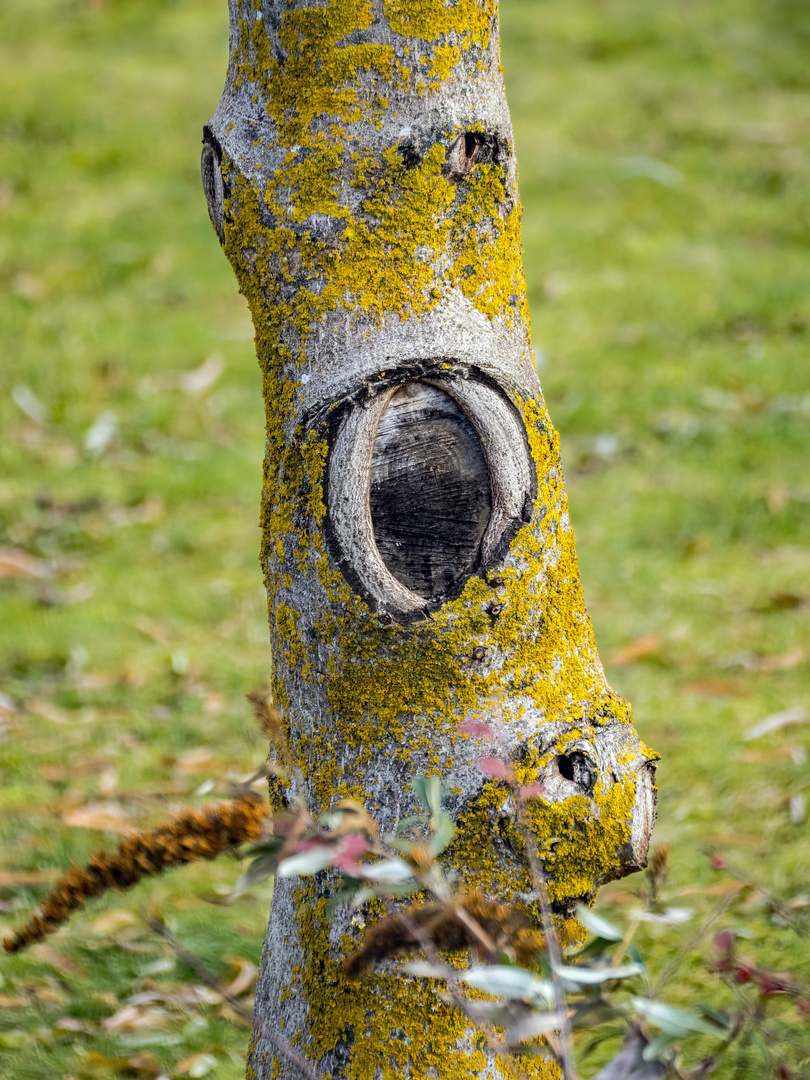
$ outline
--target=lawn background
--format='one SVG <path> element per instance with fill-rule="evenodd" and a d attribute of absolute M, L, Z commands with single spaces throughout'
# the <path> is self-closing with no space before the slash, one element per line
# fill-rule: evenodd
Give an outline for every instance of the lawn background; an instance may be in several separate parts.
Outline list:
<path fill-rule="evenodd" d="M 800 911 L 808 893 L 808 724 L 746 742 L 744 732 L 775 711 L 810 705 L 810 480 L 807 445 L 810 422 L 810 6 L 802 0 L 602 0 L 503 0 L 503 59 L 520 165 L 525 261 L 541 382 L 559 431 L 586 595 L 609 678 L 634 703 L 637 729 L 662 755 L 657 843 L 672 843 L 674 892 L 700 906 L 721 885 L 704 852 L 712 844 Z M 191 801 L 205 805 L 264 757 L 243 694 L 266 681 L 269 664 L 257 525 L 263 434 L 260 382 L 246 309 L 208 221 L 199 178 L 200 131 L 221 93 L 227 53 L 225 0 L 5 0 L 0 13 L 0 548 L 0 930 L 19 924 L 59 870 Z M 149 1074 L 242 1076 L 248 1033 L 145 926 L 138 912 L 149 904 L 161 907 L 178 937 L 225 982 L 258 960 L 270 897 L 265 887 L 230 908 L 211 907 L 202 897 L 235 881 L 240 867 L 226 861 L 185 871 L 95 904 L 50 942 L 0 964 L 0 1077 L 108 1075 Z M 808 976 L 807 949 L 753 901 L 746 916 L 760 962 Z M 697 947 L 672 989 L 673 1000 L 688 1001 L 702 977 Z M 632 880 L 604 891 L 604 911 L 626 907 Z M 665 953 L 674 931 L 652 928 Z"/>

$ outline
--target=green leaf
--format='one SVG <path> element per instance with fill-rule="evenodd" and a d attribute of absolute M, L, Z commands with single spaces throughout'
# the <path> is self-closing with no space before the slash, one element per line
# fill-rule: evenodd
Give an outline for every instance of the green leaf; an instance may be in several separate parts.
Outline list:
<path fill-rule="evenodd" d="M 709 1006 L 701 1004 L 698 1007 L 702 1015 L 715 1022 L 721 1029 L 728 1029 L 731 1023 L 731 1018 L 728 1012 Z"/>
<path fill-rule="evenodd" d="M 434 776 L 429 778 L 420 774 L 413 780 L 412 787 L 417 797 L 424 806 L 429 810 L 432 815 L 437 815 L 441 812 L 442 790 L 441 778 Z"/>
<path fill-rule="evenodd" d="M 423 814 L 416 814 L 405 817 L 397 825 L 395 831 L 395 836 L 400 837 L 407 829 L 416 824 L 424 823 L 425 817 Z"/>
<path fill-rule="evenodd" d="M 673 1033 L 662 1032 L 643 1049 L 642 1053 L 642 1057 L 645 1062 L 649 1062 L 658 1061 L 662 1053 L 669 1048 L 677 1037 Z"/>
<path fill-rule="evenodd" d="M 284 838 L 280 837 L 268 837 L 260 843 L 251 847 L 244 853 L 245 857 L 252 858 L 265 855 L 274 855 L 280 850 L 284 843 Z"/>
<path fill-rule="evenodd" d="M 541 979 L 525 969 L 509 965 L 482 966 L 472 967 L 458 973 L 457 978 L 475 988 L 491 994 L 509 999 L 523 999 L 541 1002 L 544 1008 L 554 1004 L 555 997 L 552 983 Z"/>
<path fill-rule="evenodd" d="M 628 978 L 645 973 L 644 965 L 637 963 L 614 967 L 597 968 L 579 967 L 572 967 L 560 965 L 553 965 L 554 972 L 566 982 L 576 985 L 583 986 L 598 985 L 608 981 Z"/>
<path fill-rule="evenodd" d="M 454 824 L 448 814 L 442 812 L 438 816 L 438 820 L 434 834 L 430 842 L 430 850 L 434 856 L 438 856 L 452 841 L 456 832 Z"/>
<path fill-rule="evenodd" d="M 618 928 L 598 914 L 580 903 L 576 909 L 576 917 L 589 931 L 597 937 L 609 941 L 621 941 L 624 935 Z"/>
<path fill-rule="evenodd" d="M 632 1008 L 655 1026 L 677 1037 L 681 1037 L 693 1033 L 699 1033 L 719 1037 L 724 1033 L 716 1025 L 688 1011 L 651 999 L 635 997 L 631 1001 Z"/>
<path fill-rule="evenodd" d="M 230 900 L 238 899 L 250 890 L 257 883 L 277 873 L 278 860 L 275 854 L 268 854 L 255 859 L 244 874 L 240 877 L 229 897 Z"/>

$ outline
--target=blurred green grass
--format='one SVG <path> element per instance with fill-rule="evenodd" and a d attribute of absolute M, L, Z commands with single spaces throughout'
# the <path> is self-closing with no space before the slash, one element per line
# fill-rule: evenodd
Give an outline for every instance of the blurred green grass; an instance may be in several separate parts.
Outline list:
<path fill-rule="evenodd" d="M 806 452 L 810 410 L 810 65 L 810 7 L 798 0 L 713 0 L 652 5 L 635 0 L 503 0 L 504 64 L 520 159 L 527 275 L 541 379 L 561 441 L 585 590 L 603 658 L 614 686 L 634 702 L 638 731 L 662 753 L 658 842 L 673 843 L 676 885 L 709 889 L 715 881 L 702 849 L 714 843 L 790 899 L 806 891 L 810 844 L 800 802 L 807 793 L 807 726 L 747 744 L 743 732 L 768 714 L 808 702 L 810 635 L 810 486 Z M 250 720 L 244 692 L 267 678 L 268 654 L 256 528 L 263 434 L 260 384 L 246 309 L 208 223 L 198 172 L 201 127 L 218 102 L 227 60 L 225 0 L 7 0 L 0 12 L 0 339 L 0 545 L 35 559 L 0 581 L 0 843 L 0 925 L 17 924 L 47 886 L 34 877 L 115 842 L 115 834 L 67 823 L 151 825 L 203 789 L 249 773 L 265 749 Z M 258 960 L 268 907 L 266 891 L 229 908 L 210 908 L 199 895 L 235 879 L 239 868 L 225 862 L 184 872 L 96 905 L 44 949 L 0 962 L 0 1049 L 7 1077 L 110 1075 L 109 1059 L 154 1055 L 167 1071 L 196 1053 L 211 1053 L 216 1077 L 241 1077 L 248 1033 L 214 1004 L 188 999 L 197 979 L 128 914 L 159 902 L 179 938 L 227 981 L 229 958 Z M 763 917 L 754 933 L 762 962 L 810 974 L 805 952 Z M 143 1023 L 110 1023 L 133 993 L 162 993 Z M 618 905 L 628 882 L 604 893 Z"/>

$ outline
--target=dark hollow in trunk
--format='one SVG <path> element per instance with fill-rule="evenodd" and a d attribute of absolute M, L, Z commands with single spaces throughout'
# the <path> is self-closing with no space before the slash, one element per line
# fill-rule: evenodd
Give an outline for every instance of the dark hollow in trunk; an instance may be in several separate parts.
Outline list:
<path fill-rule="evenodd" d="M 492 502 L 488 469 L 481 444 L 467 417 L 448 395 L 433 387 L 413 382 L 396 391 L 382 416 L 375 441 L 371 463 L 370 506 L 376 544 L 387 567 L 400 582 L 427 599 L 450 594 L 458 581 L 466 579 L 479 563 L 481 542 L 491 513 Z"/>

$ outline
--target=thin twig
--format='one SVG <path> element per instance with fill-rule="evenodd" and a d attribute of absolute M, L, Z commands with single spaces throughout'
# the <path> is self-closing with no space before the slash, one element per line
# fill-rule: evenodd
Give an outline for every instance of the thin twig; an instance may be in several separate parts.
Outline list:
<path fill-rule="evenodd" d="M 472 936 L 477 939 L 484 950 L 493 961 L 497 959 L 497 947 L 491 936 L 487 933 L 483 926 L 469 913 L 462 902 L 456 909 L 456 914 L 460 923 L 469 930 Z"/>
<path fill-rule="evenodd" d="M 145 912 L 144 917 L 149 926 L 166 942 L 179 958 L 190 967 L 207 987 L 216 993 L 240 1016 L 252 1023 L 254 1014 L 244 1006 L 242 1002 L 226 992 L 217 978 L 201 961 L 175 938 L 162 918 Z M 287 1060 L 299 1068 L 308 1080 L 323 1080 L 322 1076 L 290 1043 L 281 1033 L 274 1031 L 262 1020 L 259 1025 L 262 1033 Z"/>
<path fill-rule="evenodd" d="M 518 807 L 518 823 L 526 845 L 527 859 L 529 866 L 534 890 L 538 896 L 555 1000 L 555 1009 L 561 1016 L 560 1033 L 558 1041 L 560 1064 L 564 1080 L 578 1080 L 573 1051 L 573 1040 L 564 987 L 557 970 L 562 964 L 562 957 L 547 891 L 540 869 L 535 835 L 526 823 L 523 815 L 524 805 L 517 790 L 514 794 Z"/>
<path fill-rule="evenodd" d="M 163 919 L 149 913 L 144 913 L 144 917 L 150 928 L 160 936 L 180 959 L 191 968 L 205 985 L 216 993 L 241 1017 L 252 1022 L 254 1014 L 241 1002 L 227 993 L 215 975 L 203 964 L 201 960 L 183 946 L 174 936 Z"/>

